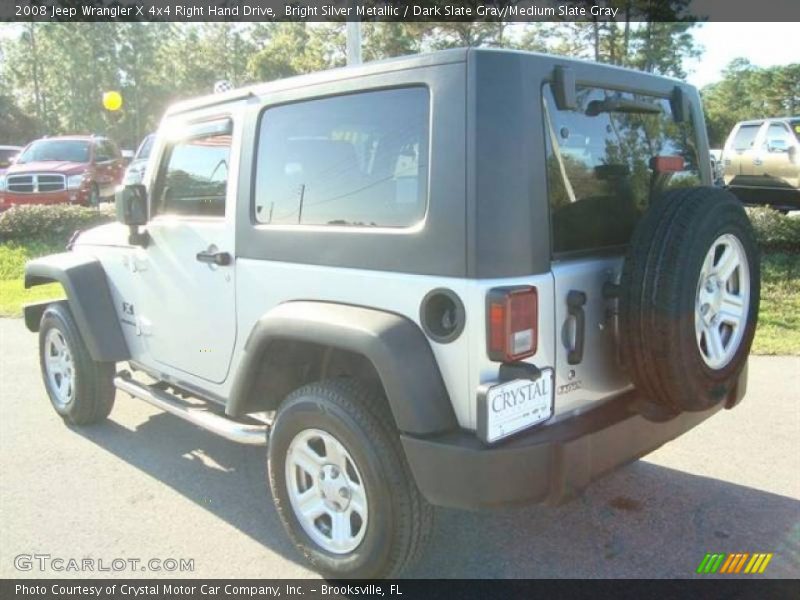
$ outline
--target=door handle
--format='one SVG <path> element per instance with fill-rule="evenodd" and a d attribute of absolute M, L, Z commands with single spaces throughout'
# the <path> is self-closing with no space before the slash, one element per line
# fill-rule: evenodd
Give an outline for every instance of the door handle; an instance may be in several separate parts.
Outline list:
<path fill-rule="evenodd" d="M 754 158 L 753 161 L 753 165 L 757 165 L 758 166 L 763 164 L 763 160 L 759 158 Z"/>
<path fill-rule="evenodd" d="M 200 262 L 222 266 L 227 266 L 231 264 L 232 260 L 231 255 L 227 252 L 201 251 L 196 254 L 196 259 Z"/>
<path fill-rule="evenodd" d="M 575 318 L 576 328 L 574 346 L 568 352 L 567 360 L 570 365 L 579 364 L 583 359 L 585 340 L 585 312 L 583 308 L 587 300 L 586 292 L 571 290 L 567 296 L 568 315 Z"/>

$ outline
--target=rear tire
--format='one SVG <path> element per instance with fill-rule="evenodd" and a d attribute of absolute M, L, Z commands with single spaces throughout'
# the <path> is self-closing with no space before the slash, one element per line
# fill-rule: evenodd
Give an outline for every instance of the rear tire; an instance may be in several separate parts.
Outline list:
<path fill-rule="evenodd" d="M 86 348 L 69 308 L 63 304 L 53 304 L 45 310 L 41 319 L 39 333 L 40 367 L 47 392 L 54 409 L 66 421 L 75 425 L 85 425 L 99 422 L 107 418 L 113 408 L 115 393 L 113 382 L 115 363 L 94 361 Z"/>
<path fill-rule="evenodd" d="M 727 398 L 734 389 L 749 353 L 757 322 L 760 288 L 759 254 L 750 222 L 740 202 L 726 190 L 702 187 L 670 191 L 654 202 L 637 226 L 626 256 L 621 285 L 620 310 L 623 355 L 637 389 L 657 407 L 671 412 L 705 410 Z"/>
<path fill-rule="evenodd" d="M 433 509 L 420 494 L 407 465 L 397 431 L 383 399 L 371 393 L 356 380 L 336 379 L 307 385 L 295 391 L 282 404 L 270 433 L 268 452 L 269 479 L 276 508 L 283 524 L 292 541 L 318 572 L 333 578 L 369 578 L 395 576 L 416 559 L 424 548 L 432 528 Z"/>

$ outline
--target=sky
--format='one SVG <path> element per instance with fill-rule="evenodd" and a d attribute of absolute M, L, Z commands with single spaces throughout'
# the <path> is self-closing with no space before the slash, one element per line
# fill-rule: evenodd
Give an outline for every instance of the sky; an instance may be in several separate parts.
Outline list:
<path fill-rule="evenodd" d="M 715 22 L 698 25 L 693 31 L 696 41 L 706 49 L 700 60 L 687 63 L 688 81 L 698 87 L 721 80 L 721 72 L 730 61 L 739 57 L 746 58 L 756 65 L 762 67 L 781 65 L 800 62 L 800 33 L 797 22 L 773 23 L 725 23 Z"/>
<path fill-rule="evenodd" d="M 758 66 L 763 67 L 800 62 L 800 33 L 797 22 L 771 23 L 745 22 L 715 22 L 697 25 L 693 30 L 696 41 L 706 49 L 699 60 L 688 62 L 686 67 L 689 74 L 688 79 L 691 84 L 700 87 L 720 80 L 722 71 L 733 58 L 745 57 Z M 0 26 L 0 39 L 16 34 L 17 25 L 3 22 Z"/>

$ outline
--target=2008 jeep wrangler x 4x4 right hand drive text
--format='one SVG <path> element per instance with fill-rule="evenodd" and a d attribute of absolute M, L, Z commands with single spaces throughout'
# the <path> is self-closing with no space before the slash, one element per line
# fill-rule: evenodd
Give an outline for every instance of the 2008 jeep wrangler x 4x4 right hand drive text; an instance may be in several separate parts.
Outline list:
<path fill-rule="evenodd" d="M 43 379 L 54 408 L 68 422 L 81 425 L 106 419 L 118 388 L 237 442 L 266 444 L 270 489 L 286 531 L 315 568 L 328 575 L 363 577 L 394 575 L 417 556 L 432 528 L 433 506 L 477 507 L 568 498 L 595 478 L 662 445 L 742 398 L 759 303 L 759 264 L 751 227 L 737 199 L 712 186 L 702 105 L 695 90 L 676 80 L 565 58 L 505 51 L 453 50 L 313 74 L 185 102 L 171 108 L 161 124 L 143 183 L 117 192 L 118 222 L 80 233 L 67 252 L 31 261 L 26 269 L 26 286 L 60 281 L 68 299 L 25 307 L 26 326 L 39 333 Z"/>

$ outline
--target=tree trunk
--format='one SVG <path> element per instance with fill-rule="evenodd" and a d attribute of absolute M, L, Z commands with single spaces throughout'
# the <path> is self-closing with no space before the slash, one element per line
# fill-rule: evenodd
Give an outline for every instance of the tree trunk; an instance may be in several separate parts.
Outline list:
<path fill-rule="evenodd" d="M 29 25 L 29 30 L 32 64 L 32 77 L 34 89 L 34 100 L 36 111 L 36 115 L 40 125 L 43 123 L 43 118 L 44 110 L 40 87 L 39 66 L 35 32 L 36 24 L 32 22 Z"/>

